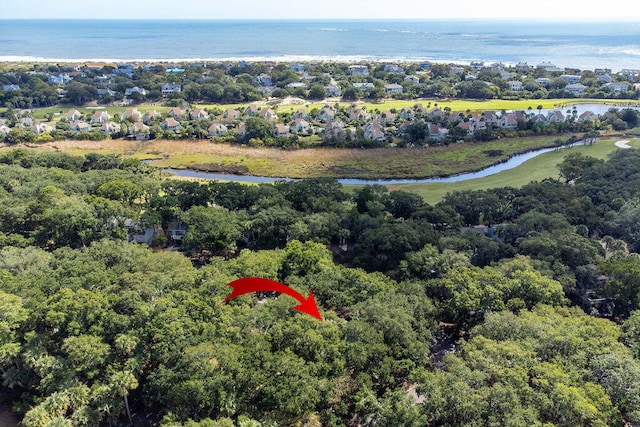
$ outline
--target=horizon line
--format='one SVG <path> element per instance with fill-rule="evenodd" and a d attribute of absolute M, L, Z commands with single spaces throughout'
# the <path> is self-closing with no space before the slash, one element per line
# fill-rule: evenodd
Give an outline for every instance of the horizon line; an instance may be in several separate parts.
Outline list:
<path fill-rule="evenodd" d="M 217 21 L 221 22 L 226 21 L 290 21 L 294 22 L 315 21 L 330 21 L 334 22 L 341 21 L 363 22 L 370 21 L 396 21 L 431 22 L 446 21 L 469 22 L 467 21 L 486 22 L 560 22 L 583 23 L 617 23 L 622 22 L 637 23 L 639 18 L 632 18 L 626 17 L 608 17 L 604 18 L 588 17 L 577 18 L 551 17 L 501 17 L 483 18 L 465 17 L 461 18 L 457 17 L 423 18 L 402 18 L 398 17 L 388 18 L 358 18 L 354 17 L 340 18 L 330 18 L 326 17 L 314 18 L 283 18 L 277 17 L 257 18 L 253 17 L 247 18 L 234 17 L 224 18 L 193 18 L 183 17 L 179 18 L 161 17 L 131 18 L 127 17 L 108 17 L 104 18 L 98 17 L 18 17 L 0 18 L 0 21 Z"/>

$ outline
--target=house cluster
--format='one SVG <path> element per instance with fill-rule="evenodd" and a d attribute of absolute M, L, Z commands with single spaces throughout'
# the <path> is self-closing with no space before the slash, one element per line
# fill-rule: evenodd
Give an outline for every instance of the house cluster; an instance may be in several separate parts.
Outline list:
<path fill-rule="evenodd" d="M 322 108 L 309 111 L 303 107 L 281 116 L 269 106 L 253 103 L 242 109 L 229 108 L 219 114 L 214 115 L 201 108 L 185 110 L 177 106 L 161 113 L 154 109 L 142 113 L 135 107 L 129 107 L 111 117 L 105 109 L 97 109 L 90 115 L 73 108 L 67 111 L 58 121 L 68 123 L 68 129 L 73 132 L 98 132 L 108 135 L 126 136 L 133 139 L 146 140 L 152 133 L 151 126 L 158 126 L 162 131 L 180 134 L 188 124 L 201 126 L 211 138 L 228 136 L 231 131 L 243 138 L 247 133 L 246 120 L 250 117 L 259 117 L 272 124 L 272 137 L 279 138 L 319 135 L 324 139 L 340 142 L 348 139 L 363 138 L 370 141 L 383 142 L 392 142 L 394 137 L 402 137 L 412 124 L 419 123 L 425 127 L 425 139 L 440 141 L 452 136 L 456 138 L 473 137 L 474 133 L 490 128 L 517 129 L 520 121 L 532 121 L 546 126 L 556 122 L 596 120 L 600 117 L 592 112 L 586 112 L 578 116 L 555 110 L 543 114 L 539 111 L 517 111 L 500 113 L 493 111 L 475 112 L 452 112 L 438 107 L 426 108 L 421 104 L 405 107 L 400 110 L 370 111 L 362 104 L 353 103 L 347 106 L 325 104 Z M 20 114 L 15 126 L 30 130 L 37 135 L 55 131 L 57 127 L 33 119 L 28 110 Z M 0 123 L 0 135 L 7 134 L 12 130 L 4 118 Z"/>

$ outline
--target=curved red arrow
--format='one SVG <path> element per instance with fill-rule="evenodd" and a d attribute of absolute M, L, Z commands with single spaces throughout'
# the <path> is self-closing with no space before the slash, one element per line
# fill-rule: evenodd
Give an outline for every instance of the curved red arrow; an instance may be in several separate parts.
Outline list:
<path fill-rule="evenodd" d="M 322 318 L 317 307 L 312 291 L 310 290 L 307 300 L 299 293 L 291 288 L 281 283 L 271 280 L 263 278 L 243 278 L 231 282 L 226 285 L 233 287 L 233 292 L 222 302 L 225 303 L 232 299 L 248 293 L 263 291 L 272 291 L 286 294 L 294 298 L 300 302 L 300 305 L 293 307 L 293 309 L 310 315 L 317 318 L 322 321 Z"/>

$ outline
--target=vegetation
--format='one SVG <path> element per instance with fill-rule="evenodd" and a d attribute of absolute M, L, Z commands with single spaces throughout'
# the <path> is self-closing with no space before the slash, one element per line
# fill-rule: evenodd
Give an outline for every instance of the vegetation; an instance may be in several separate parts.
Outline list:
<path fill-rule="evenodd" d="M 352 425 L 623 425 L 640 423 L 640 370 L 638 324 L 640 257 L 639 206 L 640 150 L 616 150 L 606 159 L 592 158 L 576 151 L 560 163 L 561 178 L 532 182 L 519 188 L 450 192 L 439 204 L 427 204 L 417 195 L 370 185 L 347 192 L 333 179 L 317 179 L 251 186 L 229 183 L 164 180 L 151 165 L 109 154 L 73 155 L 20 149 L 0 153 L 0 277 L 0 403 L 10 403 L 26 426 L 61 425 Z M 222 305 L 232 279 L 255 276 L 282 281 L 303 294 L 312 289 L 325 322 L 292 310 L 291 298 L 251 294 Z M 156 233 L 150 248 L 133 243 L 150 230 Z M 472 224 L 476 229 L 460 233 L 461 226 Z M 187 228 L 183 237 L 170 231 Z"/>

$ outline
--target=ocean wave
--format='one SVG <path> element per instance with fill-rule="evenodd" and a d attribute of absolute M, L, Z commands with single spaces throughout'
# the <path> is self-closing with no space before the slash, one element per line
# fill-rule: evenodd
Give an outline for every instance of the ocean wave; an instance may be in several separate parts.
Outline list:
<path fill-rule="evenodd" d="M 450 63 L 463 64 L 463 62 L 446 59 L 438 59 L 425 56 L 393 56 L 371 55 L 262 55 L 240 56 L 210 57 L 167 58 L 67 58 L 24 56 L 0 56 L 0 63 L 5 62 L 61 63 L 105 63 L 109 64 L 118 63 L 178 63 L 201 62 L 238 62 L 242 61 L 249 62 L 334 62 L 350 63 L 368 61 L 375 62 L 396 62 L 401 63 L 430 61 L 436 63 Z"/>
<path fill-rule="evenodd" d="M 319 31 L 330 31 L 343 32 L 347 32 L 348 30 L 349 29 L 337 28 L 318 28 Z"/>

